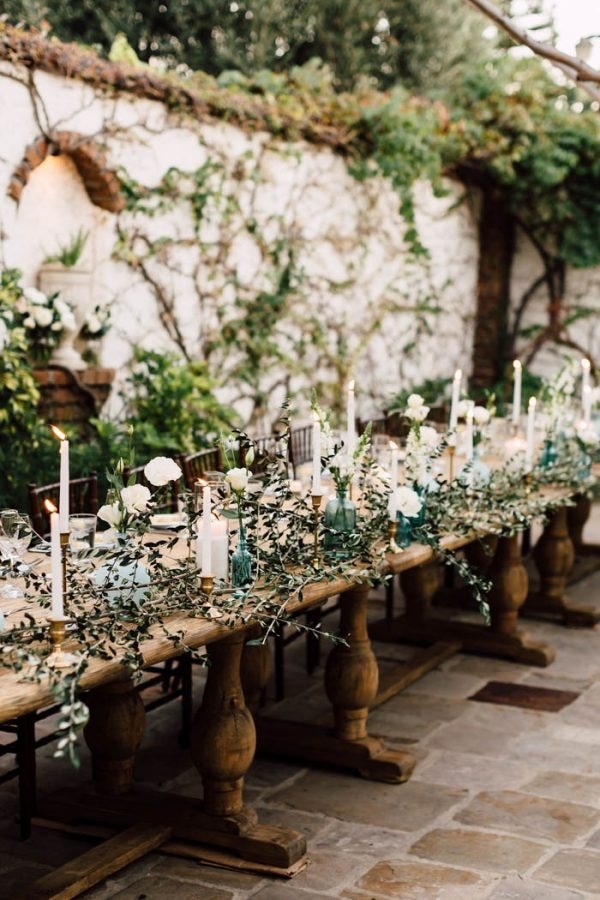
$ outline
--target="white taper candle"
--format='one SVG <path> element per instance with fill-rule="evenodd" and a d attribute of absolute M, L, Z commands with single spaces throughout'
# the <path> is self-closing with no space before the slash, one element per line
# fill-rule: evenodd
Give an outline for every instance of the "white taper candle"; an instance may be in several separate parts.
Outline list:
<path fill-rule="evenodd" d="M 531 471 L 533 463 L 535 429 L 536 407 L 537 402 L 535 397 L 531 397 L 529 401 L 528 407 L 526 439 L 525 468 L 527 472 Z"/>
<path fill-rule="evenodd" d="M 388 508 L 390 521 L 395 521 L 397 513 L 397 496 L 398 474 L 398 465 L 399 453 L 397 445 L 393 442 L 390 442 L 391 457 L 390 470 L 390 478 L 391 482 L 389 502 Z"/>
<path fill-rule="evenodd" d="M 518 360 L 514 360 L 513 365 L 513 398 L 512 421 L 516 426 L 519 422 L 521 409 L 522 370 L 522 363 Z"/>
<path fill-rule="evenodd" d="M 51 606 L 51 618 L 58 619 L 64 618 L 63 591 L 62 559 L 60 539 L 60 531 L 61 531 L 58 512 L 54 511 L 50 513 L 51 551 L 51 579 L 52 583 Z"/>
<path fill-rule="evenodd" d="M 321 429 L 320 422 L 317 412 L 314 416 L 312 442 L 313 463 L 312 480 L 312 494 L 316 496 L 320 496 L 322 491 L 321 486 Z"/>
<path fill-rule="evenodd" d="M 462 375 L 461 369 L 457 369 L 454 374 L 452 386 L 451 404 L 449 426 L 449 430 L 452 431 L 456 430 L 458 415 L 458 404 L 460 399 L 460 395 Z"/>

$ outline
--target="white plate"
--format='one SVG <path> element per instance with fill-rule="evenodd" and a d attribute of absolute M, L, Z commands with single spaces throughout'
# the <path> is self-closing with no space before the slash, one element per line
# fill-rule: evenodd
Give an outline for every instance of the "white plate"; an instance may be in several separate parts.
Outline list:
<path fill-rule="evenodd" d="M 178 529 L 184 526 L 186 523 L 185 517 L 179 513 L 169 513 L 167 514 L 155 514 L 150 517 L 150 524 L 153 529 L 158 530 L 164 530 L 168 531 Z"/>

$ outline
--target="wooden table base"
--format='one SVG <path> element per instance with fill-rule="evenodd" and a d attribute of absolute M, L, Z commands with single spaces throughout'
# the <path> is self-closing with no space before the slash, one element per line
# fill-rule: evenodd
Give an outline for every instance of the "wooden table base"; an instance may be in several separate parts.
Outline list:
<path fill-rule="evenodd" d="M 562 507 L 554 511 L 535 547 L 532 555 L 539 573 L 539 586 L 528 595 L 523 610 L 524 614 L 559 617 L 565 625 L 579 627 L 593 627 L 600 619 L 600 608 L 572 602 L 566 594 L 567 584 L 573 568 L 575 557 L 575 546 L 570 534 L 569 519 L 569 511 L 579 511 L 577 507 Z M 572 514 L 571 521 L 580 539 L 583 525 L 577 516 L 574 521 Z"/>
<path fill-rule="evenodd" d="M 398 784 L 408 779 L 417 761 L 411 754 L 387 748 L 381 739 L 369 735 L 367 728 L 368 713 L 378 694 L 379 675 L 377 662 L 371 647 L 366 624 L 369 587 L 363 584 L 340 595 L 340 633 L 348 644 L 337 643 L 330 652 L 325 669 L 325 690 L 333 708 L 334 728 L 321 723 L 300 723 L 257 717 L 258 747 L 260 752 L 282 758 L 352 770 L 369 779 Z M 247 661 L 242 668 L 249 682 L 249 692 L 257 694 L 260 679 L 257 673 L 269 671 L 263 655 L 268 651 L 263 647 L 247 647 Z"/>
<path fill-rule="evenodd" d="M 255 755 L 256 735 L 252 715 L 246 707 L 240 679 L 240 667 L 244 635 L 236 632 L 206 647 L 210 662 L 203 700 L 192 725 L 191 744 L 192 757 L 203 783 L 204 797 L 203 801 L 165 792 L 136 789 L 133 784 L 134 760 L 144 731 L 144 711 L 141 699 L 130 680 L 125 679 L 95 688 L 89 695 L 90 720 L 85 729 L 85 737 L 92 753 L 94 786 L 80 791 L 61 791 L 45 799 L 39 814 L 69 825 L 97 823 L 127 830 L 62 869 L 57 876 L 64 893 L 38 896 L 73 897 L 111 873 L 171 838 L 215 848 L 236 858 L 238 869 L 240 859 L 269 867 L 270 871 L 287 875 L 292 867 L 306 856 L 305 836 L 293 830 L 259 824 L 255 812 L 243 804 L 243 779 Z M 150 832 L 138 831 L 142 824 L 150 827 Z M 129 842 L 125 853 L 122 848 L 125 837 Z M 68 884 L 69 870 L 74 876 Z"/>
<path fill-rule="evenodd" d="M 551 646 L 533 640 L 525 633 L 517 629 L 518 612 L 527 594 L 528 578 L 521 561 L 517 536 L 501 538 L 487 574 L 493 585 L 488 598 L 491 612 L 491 624 L 487 626 L 434 616 L 431 611 L 432 600 L 441 583 L 440 568 L 436 560 L 401 573 L 401 581 L 406 603 L 406 614 L 391 620 L 385 619 L 370 626 L 370 635 L 375 640 L 385 642 L 430 643 L 437 641 L 459 641 L 465 652 L 502 657 L 531 665 L 547 666 L 554 660 L 555 652 Z"/>

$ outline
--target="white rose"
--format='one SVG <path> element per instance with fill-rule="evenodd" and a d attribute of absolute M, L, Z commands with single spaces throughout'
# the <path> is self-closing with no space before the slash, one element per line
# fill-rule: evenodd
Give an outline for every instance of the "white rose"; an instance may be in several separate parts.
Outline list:
<path fill-rule="evenodd" d="M 434 449 L 439 444 L 440 437 L 436 429 L 430 426 L 423 426 L 420 430 L 420 446 L 429 449 Z"/>
<path fill-rule="evenodd" d="M 144 475 L 151 484 L 158 487 L 179 479 L 182 475 L 182 471 L 178 464 L 172 459 L 166 457 L 160 456 L 154 458 L 148 462 L 144 468 Z"/>
<path fill-rule="evenodd" d="M 30 315 L 24 319 L 23 323 L 24 327 L 31 329 L 35 328 L 36 326 L 36 322 L 34 318 Z"/>
<path fill-rule="evenodd" d="M 38 325 L 42 327 L 46 327 L 50 325 L 53 319 L 53 313 L 46 307 L 38 306 L 34 306 L 31 311 L 32 316 L 34 317 Z"/>
<path fill-rule="evenodd" d="M 111 526 L 114 527 L 119 524 L 121 516 L 121 511 L 118 503 L 104 505 L 98 510 L 97 517 Z"/>
<path fill-rule="evenodd" d="M 474 402 L 471 400 L 465 399 L 458 402 L 457 407 L 457 416 L 460 418 L 465 418 L 469 410 L 474 407 Z"/>
<path fill-rule="evenodd" d="M 121 497 L 124 505 L 127 512 L 133 514 L 137 514 L 144 511 L 148 508 L 148 504 L 151 498 L 150 490 L 146 486 L 139 484 L 135 484 L 121 489 Z"/>
<path fill-rule="evenodd" d="M 407 518 L 411 518 L 415 516 L 420 512 L 422 505 L 422 501 L 418 494 L 412 489 L 406 486 L 399 486 L 396 493 L 398 511 Z"/>
<path fill-rule="evenodd" d="M 430 408 L 426 406 L 420 406 L 418 407 L 409 407 L 405 412 L 405 416 L 410 419 L 419 422 L 425 421 L 430 410 Z"/>
<path fill-rule="evenodd" d="M 95 314 L 90 314 L 86 319 L 86 326 L 88 330 L 91 334 L 95 334 L 101 330 L 102 326 L 99 319 Z"/>
<path fill-rule="evenodd" d="M 75 330 L 76 326 L 76 322 L 73 314 L 69 309 L 61 316 L 62 327 L 69 331 Z"/>
<path fill-rule="evenodd" d="M 23 295 L 30 304 L 45 306 L 49 300 L 46 295 L 35 287 L 26 287 L 23 291 Z"/>
<path fill-rule="evenodd" d="M 328 462 L 328 468 L 338 470 L 341 477 L 346 477 L 353 473 L 353 464 L 347 453 L 339 452 Z"/>
<path fill-rule="evenodd" d="M 488 410 L 484 407 L 477 405 L 473 407 L 473 417 L 474 423 L 480 426 L 484 426 L 489 423 L 490 419 L 490 414 Z"/>
<path fill-rule="evenodd" d="M 227 482 L 235 493 L 241 494 L 246 490 L 251 473 L 245 468 L 232 468 L 225 474 L 225 482 Z"/>
<path fill-rule="evenodd" d="M 582 443 L 589 447 L 594 447 L 600 440 L 594 425 L 590 422 L 580 421 L 576 423 L 575 428 L 577 436 Z"/>
<path fill-rule="evenodd" d="M 8 338 L 9 334 L 7 325 L 3 319 L 0 319 L 0 351 L 3 351 L 5 347 L 8 342 Z"/>
<path fill-rule="evenodd" d="M 408 408 L 415 409 L 424 406 L 424 400 L 422 396 L 415 393 L 408 396 L 407 403 Z"/>
<path fill-rule="evenodd" d="M 58 321 L 56 322 L 55 322 L 50 326 L 50 330 L 57 332 L 62 330 L 63 326 L 62 322 Z"/>

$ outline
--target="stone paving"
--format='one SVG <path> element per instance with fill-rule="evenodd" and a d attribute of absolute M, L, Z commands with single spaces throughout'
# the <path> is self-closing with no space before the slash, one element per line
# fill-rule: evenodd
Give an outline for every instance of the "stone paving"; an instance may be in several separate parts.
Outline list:
<path fill-rule="evenodd" d="M 461 654 L 455 657 L 371 714 L 371 731 L 416 755 L 419 762 L 410 782 L 396 786 L 365 781 L 352 775 L 257 759 L 247 781 L 247 795 L 264 823 L 287 825 L 303 832 L 309 840 L 309 865 L 292 881 L 269 879 L 237 871 L 229 871 L 155 853 L 124 870 L 84 896 L 96 900 L 243 900 L 309 900 L 318 898 L 430 900 L 566 900 L 600 897 L 600 629 L 566 629 L 557 624 L 530 620 L 525 625 L 533 635 L 557 647 L 557 659 L 547 670 Z M 0 898 L 27 897 L 25 885 L 53 866 L 83 851 L 90 845 L 82 839 L 36 828 L 31 841 L 19 842 L 15 825 L 16 789 L 12 783 L 0 791 Z M 137 775 L 139 781 L 200 797 L 202 788 L 186 752 L 177 747 L 178 710 L 173 703 L 149 715 L 145 742 L 139 756 Z M 558 712 L 545 712 L 477 702 L 467 699 L 492 679 L 577 692 L 578 698 Z M 300 641 L 289 652 L 289 700 L 268 706 L 271 714 L 311 718 L 326 711 L 319 670 L 311 678 L 303 672 Z M 51 758 L 51 747 L 40 751 L 40 792 L 86 779 L 86 754 L 79 772 Z M 572 598 L 600 605 L 599 572 L 571 588 Z M 410 652 L 407 648 L 375 645 L 382 667 Z M 373 600 L 373 616 L 381 616 L 381 601 Z"/>

